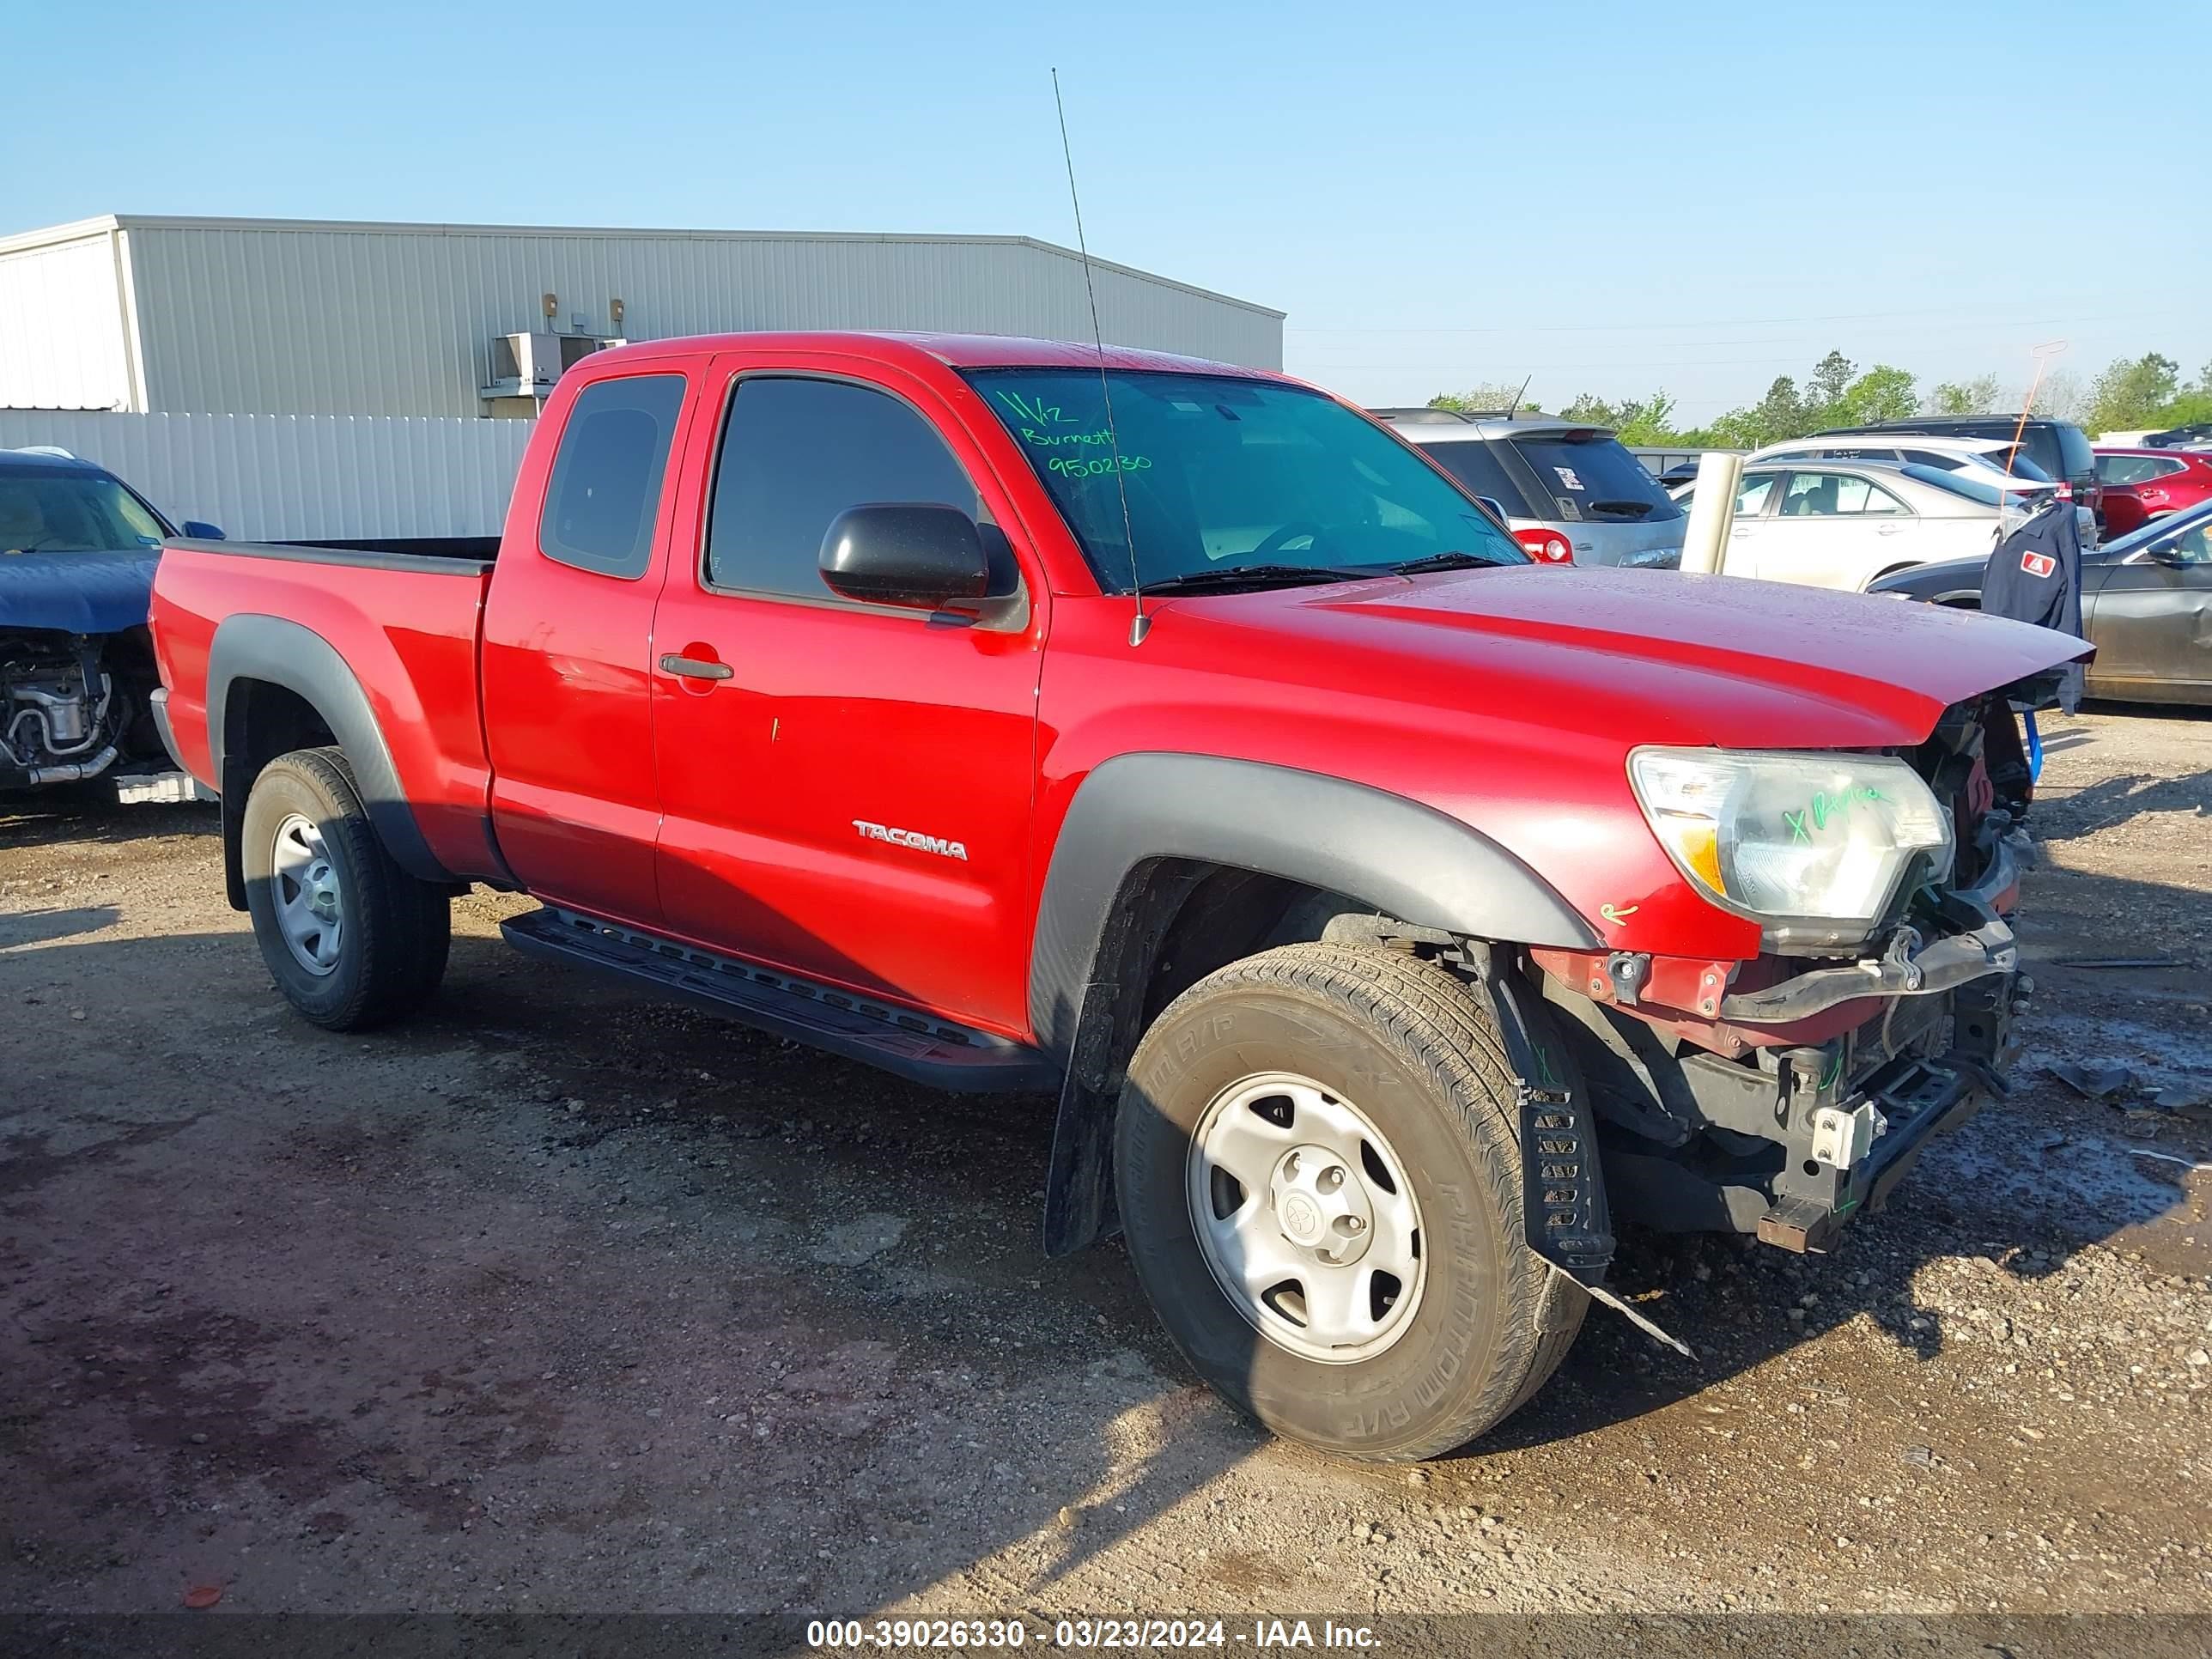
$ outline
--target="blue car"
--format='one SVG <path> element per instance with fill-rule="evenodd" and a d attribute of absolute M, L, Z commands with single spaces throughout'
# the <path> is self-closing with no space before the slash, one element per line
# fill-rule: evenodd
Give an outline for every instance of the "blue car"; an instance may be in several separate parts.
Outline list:
<path fill-rule="evenodd" d="M 151 695 L 159 684 L 147 626 L 153 577 L 163 541 L 179 533 L 144 498 L 106 470 L 55 449 L 0 451 L 0 794 L 170 769 L 152 712 Z M 213 526 L 187 521 L 185 534 L 220 538 Z"/>

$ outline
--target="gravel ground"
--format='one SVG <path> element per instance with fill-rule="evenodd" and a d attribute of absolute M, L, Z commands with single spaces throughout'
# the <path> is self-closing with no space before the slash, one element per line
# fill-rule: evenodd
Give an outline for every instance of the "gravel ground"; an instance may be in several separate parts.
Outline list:
<path fill-rule="evenodd" d="M 2056 723 L 2024 930 L 2040 990 L 2015 1098 L 1931 1151 L 1894 1205 L 1812 1259 L 1723 1239 L 1628 1239 L 1617 1281 L 1700 1355 L 1684 1361 L 1599 1310 L 1550 1389 L 1468 1453 L 1413 1472 L 1351 1468 L 1263 1438 L 1189 1381 L 1152 1325 L 1117 1246 L 1048 1262 L 1034 1246 L 1051 1103 L 944 1097 L 511 954 L 495 934 L 514 900 L 466 900 L 446 993 L 426 1018 L 365 1041 L 321 1034 L 287 1014 L 221 889 L 214 815 L 201 807 L 0 817 L 0 1610 L 68 1613 L 175 1608 L 192 1587 L 219 1587 L 226 1610 L 820 1611 L 833 1614 L 1663 1610 L 2183 1612 L 2210 1610 L 2212 1116 L 2177 1103 L 2212 1089 L 2212 720 L 2103 710 Z M 2045 1069 L 2057 1062 L 2132 1068 L 2109 1099 L 2079 1098 Z M 2111 957 L 2161 958 L 2150 969 L 2067 966 Z"/>

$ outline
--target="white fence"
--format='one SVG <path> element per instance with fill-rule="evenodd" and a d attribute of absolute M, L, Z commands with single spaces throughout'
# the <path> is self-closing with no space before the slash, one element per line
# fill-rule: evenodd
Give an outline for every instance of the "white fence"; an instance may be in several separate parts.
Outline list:
<path fill-rule="evenodd" d="M 217 524 L 234 539 L 266 540 L 498 534 L 533 421 L 443 417 L 60 412 L 0 410 L 0 449 L 53 444 L 104 466 L 131 484 L 175 522 L 192 518 Z"/>

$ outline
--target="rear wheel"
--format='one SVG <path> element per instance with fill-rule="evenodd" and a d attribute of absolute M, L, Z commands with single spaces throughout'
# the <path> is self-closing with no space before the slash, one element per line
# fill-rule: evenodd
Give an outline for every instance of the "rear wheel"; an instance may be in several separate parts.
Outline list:
<path fill-rule="evenodd" d="M 310 1021 L 333 1030 L 362 1030 L 413 1012 L 435 990 L 446 966 L 451 938 L 448 890 L 409 875 L 392 860 L 376 835 L 342 750 L 323 748 L 294 751 L 270 763 L 255 780 L 243 814 L 241 851 L 249 909 L 262 955 L 280 991 Z"/>
<path fill-rule="evenodd" d="M 1288 946 L 1229 965 L 1178 997 L 1146 1034 L 1130 1064 L 1118 1119 L 1117 1189 L 1133 1261 L 1170 1335 L 1210 1384 L 1277 1432 L 1339 1453 L 1381 1461 L 1433 1456 L 1466 1443 L 1515 1410 L 1552 1374 L 1578 1328 L 1588 1298 L 1526 1246 L 1514 1086 L 1487 1009 L 1443 970 L 1381 949 L 1324 944 Z"/>

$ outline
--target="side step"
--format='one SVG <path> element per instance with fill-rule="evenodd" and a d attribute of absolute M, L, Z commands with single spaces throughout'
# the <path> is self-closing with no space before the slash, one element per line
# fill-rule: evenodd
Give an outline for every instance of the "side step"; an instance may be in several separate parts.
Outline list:
<path fill-rule="evenodd" d="M 1058 1088 L 1060 1071 L 1042 1053 L 1012 1042 L 655 935 L 550 906 L 501 923 L 501 931 L 516 947 L 534 956 L 618 974 L 764 1031 L 861 1061 L 924 1085 L 963 1092 L 1048 1091 Z"/>

